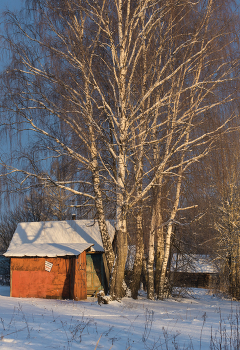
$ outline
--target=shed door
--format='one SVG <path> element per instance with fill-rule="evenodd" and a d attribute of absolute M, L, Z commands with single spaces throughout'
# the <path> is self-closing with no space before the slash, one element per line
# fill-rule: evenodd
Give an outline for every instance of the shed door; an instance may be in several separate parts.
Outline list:
<path fill-rule="evenodd" d="M 86 259 L 87 264 L 86 268 L 87 276 L 87 294 L 91 296 L 94 292 L 99 290 L 104 289 L 104 269 L 102 255 L 101 253 L 95 253 L 93 254 L 87 254 Z"/>
<path fill-rule="evenodd" d="M 73 293 L 73 299 L 78 300 L 82 300 L 87 298 L 86 274 L 86 253 L 84 250 L 79 256 L 74 259 L 73 260 L 75 264 L 72 270 L 73 288 L 74 288 Z"/>

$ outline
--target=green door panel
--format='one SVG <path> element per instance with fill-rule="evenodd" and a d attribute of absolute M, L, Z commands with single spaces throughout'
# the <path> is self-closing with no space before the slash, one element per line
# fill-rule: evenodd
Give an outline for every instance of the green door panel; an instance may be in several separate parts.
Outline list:
<path fill-rule="evenodd" d="M 97 291 L 104 289 L 104 269 L 102 255 L 101 253 L 95 253 L 91 254 L 87 254 L 86 257 L 86 262 L 87 282 L 87 294 L 90 295 Z"/>

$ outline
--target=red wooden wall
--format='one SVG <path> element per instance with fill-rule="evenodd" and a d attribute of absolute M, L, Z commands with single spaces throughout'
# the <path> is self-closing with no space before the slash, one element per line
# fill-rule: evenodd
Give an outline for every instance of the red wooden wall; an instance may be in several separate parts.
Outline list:
<path fill-rule="evenodd" d="M 56 299 L 69 299 L 82 300 L 87 298 L 86 269 L 86 252 L 84 252 L 77 257 L 67 257 L 47 258 L 33 257 L 11 258 L 11 296 L 15 297 L 53 298 Z M 45 271 L 45 260 L 53 264 L 51 271 Z"/>

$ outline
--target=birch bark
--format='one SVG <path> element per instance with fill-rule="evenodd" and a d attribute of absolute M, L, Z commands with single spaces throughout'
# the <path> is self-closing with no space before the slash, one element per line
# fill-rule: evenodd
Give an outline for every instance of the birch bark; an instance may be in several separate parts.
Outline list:
<path fill-rule="evenodd" d="M 164 255 L 162 259 L 162 266 L 160 274 L 159 288 L 158 293 L 158 299 L 163 299 L 165 295 L 165 291 L 164 289 L 166 281 L 166 272 L 170 254 L 171 242 L 171 238 L 173 230 L 173 223 L 177 212 L 180 199 L 180 195 L 182 180 L 183 170 L 182 166 L 179 170 L 178 174 L 178 178 L 176 188 L 176 192 L 174 204 L 171 213 L 167 227 L 166 237 L 164 249 Z"/>
<path fill-rule="evenodd" d="M 124 0 L 82 1 L 46 1 L 36 0 L 32 17 L 25 24 L 14 15 L 10 16 L 13 26 L 12 35 L 5 37 L 11 54 L 12 63 L 4 73 L 1 81 L 4 98 L 2 108 L 9 113 L 7 120 L 4 111 L 1 127 L 4 133 L 11 125 L 11 130 L 38 135 L 44 150 L 36 142 L 32 147 L 32 154 L 28 152 L 24 165 L 0 162 L 4 170 L 0 177 L 13 179 L 20 189 L 29 190 L 29 178 L 37 178 L 42 186 L 57 186 L 77 196 L 84 196 L 95 206 L 109 269 L 113 273 L 111 293 L 116 299 L 122 295 L 122 284 L 127 253 L 127 215 L 129 206 L 133 211 L 143 203 L 152 191 L 159 198 L 153 203 L 148 256 L 148 296 L 154 298 L 154 259 L 161 272 L 159 287 L 159 297 L 163 296 L 163 286 L 169 254 L 173 222 L 175 218 L 180 197 L 182 177 L 187 165 L 200 160 L 217 131 L 208 115 L 211 109 L 231 102 L 231 94 L 225 93 L 224 87 L 233 80 L 237 63 L 224 55 L 222 42 L 226 43 L 229 33 L 215 20 L 213 1 L 174 1 L 166 2 L 145 0 L 139 1 Z M 157 228 L 161 220 L 161 188 L 163 180 L 171 178 L 171 183 L 178 176 L 173 207 L 168 222 L 164 254 L 158 254 L 162 251 L 163 235 Z M 47 171 L 43 172 L 37 165 L 41 163 L 44 168 L 49 159 L 67 157 L 76 162 L 77 181 L 59 181 Z M 115 259 L 106 225 L 106 203 L 112 205 L 116 221 L 117 254 Z M 137 218 L 137 231 L 139 235 L 136 262 L 136 269 L 141 257 L 141 211 Z M 130 169 L 135 162 L 135 180 L 131 182 Z M 80 179 L 82 173 L 93 181 Z M 224 129 L 226 124 L 219 122 L 219 129 Z M 159 156 L 153 155 L 155 145 Z M 152 188 L 159 186 L 156 194 Z M 186 135 L 192 135 L 187 141 Z M 35 159 L 37 153 L 40 159 Z"/>
<path fill-rule="evenodd" d="M 128 249 L 127 238 L 127 225 L 126 221 L 127 209 L 127 205 L 125 192 L 126 162 L 126 147 L 128 126 L 126 112 L 126 45 L 126 37 L 124 37 L 123 8 L 122 0 L 116 1 L 118 34 L 119 48 L 119 76 L 118 80 L 119 86 L 119 137 L 118 154 L 116 164 L 117 168 L 116 175 L 117 173 L 116 203 L 116 242 L 117 246 L 116 261 L 116 277 L 114 285 L 111 288 L 111 294 L 113 298 L 121 298 L 123 294 L 123 284 L 125 267 Z"/>

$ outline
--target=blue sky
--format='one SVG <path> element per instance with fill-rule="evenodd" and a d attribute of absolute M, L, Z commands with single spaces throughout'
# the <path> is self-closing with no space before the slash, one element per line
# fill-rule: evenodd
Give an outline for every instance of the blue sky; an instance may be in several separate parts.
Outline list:
<path fill-rule="evenodd" d="M 23 3 L 23 1 L 21 0 L 0 0 L 0 12 L 1 12 L 7 9 L 7 8 L 11 10 L 13 10 L 20 9 Z"/>
<path fill-rule="evenodd" d="M 23 5 L 25 1 L 26 0 L 0 0 L 0 17 L 2 12 L 8 9 L 12 11 L 19 10 L 20 10 Z M 4 64 L 3 61 L 3 57 L 0 57 L 0 70 L 3 69 Z M 0 21 L 0 29 L 2 33 L 3 27 Z M 2 34 L 1 32 L 0 34 Z"/>

